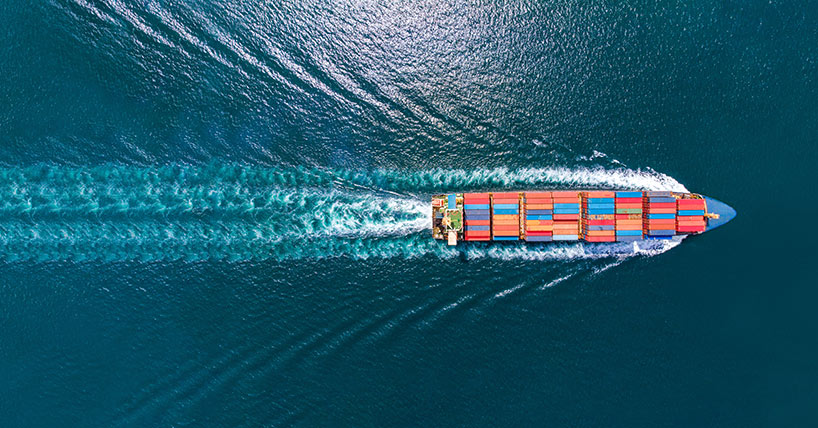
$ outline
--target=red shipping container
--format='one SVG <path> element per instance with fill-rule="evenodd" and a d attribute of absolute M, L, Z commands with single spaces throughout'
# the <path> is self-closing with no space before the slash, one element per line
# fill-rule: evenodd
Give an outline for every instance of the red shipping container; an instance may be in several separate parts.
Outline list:
<path fill-rule="evenodd" d="M 702 226 L 679 226 L 679 227 L 675 229 L 680 232 L 703 232 L 706 228 Z"/>
<path fill-rule="evenodd" d="M 516 192 L 499 192 L 497 193 L 493 193 L 493 197 L 496 199 L 500 198 L 501 199 L 517 199 L 520 195 Z"/>
<path fill-rule="evenodd" d="M 578 197 L 579 193 L 578 191 L 554 191 L 550 193 L 552 193 L 552 197 L 556 198 L 559 197 L 563 198 L 566 197 Z"/>
<path fill-rule="evenodd" d="M 691 207 L 687 209 L 703 208 L 705 205 L 705 201 L 702 199 L 677 199 L 677 206 Z"/>
<path fill-rule="evenodd" d="M 491 221 L 487 220 L 467 220 L 469 219 L 465 220 L 465 225 L 469 226 L 472 225 L 478 226 L 479 225 L 489 225 Z"/>
<path fill-rule="evenodd" d="M 587 236 L 583 238 L 586 242 L 615 242 L 616 237 L 612 236 Z"/>
<path fill-rule="evenodd" d="M 475 198 L 480 199 L 485 198 L 489 198 L 489 194 L 487 193 L 464 193 L 464 198 Z"/>
<path fill-rule="evenodd" d="M 554 214 L 553 216 L 553 220 L 571 220 L 578 221 L 579 219 L 579 214 Z"/>
<path fill-rule="evenodd" d="M 615 214 L 615 218 L 618 220 L 635 219 L 643 219 L 642 214 Z"/>
<path fill-rule="evenodd" d="M 507 224 L 496 224 L 492 226 L 493 231 L 494 230 L 519 230 L 519 225 Z"/>
<path fill-rule="evenodd" d="M 551 204 L 553 200 L 550 198 L 529 198 L 527 197 L 525 201 L 528 204 Z"/>
<path fill-rule="evenodd" d="M 648 215 L 649 214 L 673 214 L 677 213 L 675 208 L 651 208 L 647 210 Z"/>
<path fill-rule="evenodd" d="M 464 204 L 479 204 L 483 205 L 488 204 L 490 203 L 489 199 L 485 198 L 487 199 L 464 199 L 463 205 Z"/>
<path fill-rule="evenodd" d="M 657 208 L 676 208 L 676 204 L 672 202 L 668 202 L 666 203 L 649 203 L 645 204 L 648 208 L 652 209 Z"/>
<path fill-rule="evenodd" d="M 491 237 L 488 231 L 482 232 L 484 231 L 468 231 L 464 233 L 464 239 L 469 240 L 487 240 Z"/>
<path fill-rule="evenodd" d="M 699 223 L 703 224 L 705 223 L 705 219 L 701 216 L 679 216 L 681 217 L 677 217 L 677 223 L 688 223 L 697 224 Z"/>
<path fill-rule="evenodd" d="M 490 236 L 482 237 L 468 236 L 464 238 L 467 241 L 473 242 L 474 241 L 491 241 L 491 240 Z"/>
<path fill-rule="evenodd" d="M 617 198 L 616 197 L 615 202 L 617 205 L 621 203 L 636 203 L 641 204 L 642 202 L 642 198 L 635 197 L 637 198 Z"/>
<path fill-rule="evenodd" d="M 586 220 L 583 220 L 583 224 L 592 225 L 613 225 L 617 224 L 615 220 L 595 220 L 590 219 Z"/>
<path fill-rule="evenodd" d="M 525 235 L 532 236 L 552 236 L 554 232 L 550 231 L 526 231 Z"/>

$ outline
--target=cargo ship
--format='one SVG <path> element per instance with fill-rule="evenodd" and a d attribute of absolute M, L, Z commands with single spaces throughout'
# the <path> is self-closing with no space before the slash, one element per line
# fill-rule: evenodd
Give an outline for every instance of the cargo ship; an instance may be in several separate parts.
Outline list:
<path fill-rule="evenodd" d="M 433 238 L 447 241 L 450 246 L 462 241 L 521 241 L 535 243 L 559 241 L 611 242 L 631 242 L 647 240 L 680 240 L 690 235 L 700 234 L 725 224 L 735 217 L 736 211 L 725 203 L 699 194 L 664 191 L 602 191 L 562 190 L 554 191 L 463 193 L 432 195 Z"/>

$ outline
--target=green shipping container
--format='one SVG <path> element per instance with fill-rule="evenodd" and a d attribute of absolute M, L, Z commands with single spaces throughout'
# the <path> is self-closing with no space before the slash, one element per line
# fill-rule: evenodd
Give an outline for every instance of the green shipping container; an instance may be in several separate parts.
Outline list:
<path fill-rule="evenodd" d="M 620 208 L 616 209 L 616 214 L 640 214 L 642 213 L 642 209 L 638 208 Z"/>

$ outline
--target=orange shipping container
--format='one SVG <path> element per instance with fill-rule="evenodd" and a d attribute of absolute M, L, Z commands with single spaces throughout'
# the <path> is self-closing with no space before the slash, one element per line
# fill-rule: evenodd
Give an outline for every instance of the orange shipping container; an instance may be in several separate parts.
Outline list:
<path fill-rule="evenodd" d="M 550 226 L 528 226 L 525 230 L 532 231 L 552 231 L 554 227 Z"/>
<path fill-rule="evenodd" d="M 615 192 L 611 191 L 587 191 L 589 192 L 584 192 L 584 196 L 588 198 L 614 198 L 615 196 Z"/>
<path fill-rule="evenodd" d="M 492 217 L 495 221 L 498 220 L 514 220 L 519 218 L 519 215 L 513 214 L 497 214 Z"/>
<path fill-rule="evenodd" d="M 604 231 L 588 230 L 590 231 L 585 231 L 585 235 L 588 236 L 615 236 L 615 231 Z"/>
<path fill-rule="evenodd" d="M 574 198 L 578 197 L 579 193 L 578 191 L 554 191 L 550 193 L 552 193 L 552 197 L 557 198 L 574 197 Z"/>
<path fill-rule="evenodd" d="M 643 223 L 641 219 L 630 219 L 626 220 L 616 220 L 615 223 L 617 226 L 624 225 L 640 225 Z"/>
<path fill-rule="evenodd" d="M 552 196 L 552 192 L 525 192 L 526 199 L 527 198 L 549 198 L 549 200 Z"/>
<path fill-rule="evenodd" d="M 549 209 L 553 209 L 553 204 L 527 204 L 525 209 L 532 210 Z"/>
<path fill-rule="evenodd" d="M 675 214 L 677 209 L 673 208 L 649 208 L 646 212 L 646 213 L 651 214 Z"/>
<path fill-rule="evenodd" d="M 513 231 L 497 231 L 492 234 L 495 236 L 519 236 L 519 232 Z"/>

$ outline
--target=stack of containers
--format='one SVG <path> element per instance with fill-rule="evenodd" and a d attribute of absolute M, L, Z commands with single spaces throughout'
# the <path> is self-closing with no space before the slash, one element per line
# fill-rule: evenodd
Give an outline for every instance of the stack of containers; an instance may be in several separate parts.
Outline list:
<path fill-rule="evenodd" d="M 583 192 L 582 207 L 582 222 L 583 240 L 590 242 L 613 242 L 616 240 L 615 221 L 615 193 L 611 191 L 590 191 L 588 192 Z"/>
<path fill-rule="evenodd" d="M 574 241 L 579 239 L 580 225 L 580 196 L 578 191 L 558 191 L 552 192 L 553 206 L 553 232 L 552 239 L 555 241 Z"/>
<path fill-rule="evenodd" d="M 464 202 L 464 222 L 465 226 L 464 239 L 467 241 L 490 241 L 490 221 L 489 216 L 490 204 L 489 193 L 465 193 L 463 198 Z"/>
<path fill-rule="evenodd" d="M 492 198 L 492 238 L 496 241 L 509 241 L 518 240 L 520 235 L 520 218 L 519 214 L 520 204 L 520 197 L 519 193 L 493 193 Z"/>
<path fill-rule="evenodd" d="M 655 239 L 668 239 L 675 235 L 676 221 L 676 199 L 671 192 L 663 191 L 647 191 L 643 200 L 643 208 L 645 215 L 643 223 L 644 234 L 649 237 Z"/>
<path fill-rule="evenodd" d="M 615 204 L 616 212 L 615 216 L 616 224 L 616 241 L 621 242 L 628 242 L 642 240 L 643 234 L 642 230 L 643 222 L 643 208 L 642 204 L 643 192 L 639 191 L 617 191 L 615 198 Z"/>
<path fill-rule="evenodd" d="M 705 213 L 705 203 L 704 199 L 677 199 L 677 206 L 676 231 L 686 233 L 697 233 L 704 232 L 706 227 L 706 222 L 704 217 Z"/>
<path fill-rule="evenodd" d="M 551 192 L 526 192 L 524 196 L 525 230 L 525 240 L 529 242 L 547 242 L 553 240 L 553 201 Z"/>

